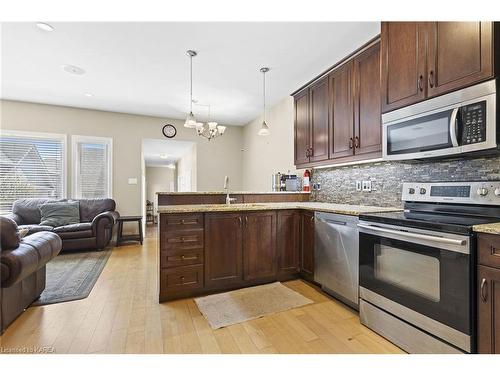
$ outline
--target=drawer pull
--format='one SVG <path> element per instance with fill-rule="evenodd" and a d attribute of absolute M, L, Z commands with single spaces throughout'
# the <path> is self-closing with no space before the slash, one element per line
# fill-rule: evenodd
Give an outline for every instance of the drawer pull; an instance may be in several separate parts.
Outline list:
<path fill-rule="evenodd" d="M 182 255 L 181 258 L 183 260 L 194 260 L 199 258 L 196 256 L 186 256 Z"/>
<path fill-rule="evenodd" d="M 180 222 L 181 225 L 193 225 L 198 224 L 198 221 L 196 220 L 189 220 L 181 219 Z"/>
<path fill-rule="evenodd" d="M 488 296 L 487 295 L 487 281 L 484 277 L 481 282 L 480 290 L 481 296 L 481 300 L 486 303 L 487 301 Z"/>

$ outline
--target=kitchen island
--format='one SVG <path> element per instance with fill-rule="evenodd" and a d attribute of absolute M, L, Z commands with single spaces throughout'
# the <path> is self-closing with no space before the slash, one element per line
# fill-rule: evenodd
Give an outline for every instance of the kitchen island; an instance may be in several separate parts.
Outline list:
<path fill-rule="evenodd" d="M 355 216 L 365 213 L 399 211 L 401 208 L 350 205 L 314 202 L 270 202 L 266 203 L 161 205 L 157 208 L 160 216 L 159 233 L 159 249 L 160 254 L 159 271 L 159 302 L 277 281 L 282 281 L 296 278 L 313 279 L 314 271 L 314 220 L 316 211 L 327 212 Z"/>

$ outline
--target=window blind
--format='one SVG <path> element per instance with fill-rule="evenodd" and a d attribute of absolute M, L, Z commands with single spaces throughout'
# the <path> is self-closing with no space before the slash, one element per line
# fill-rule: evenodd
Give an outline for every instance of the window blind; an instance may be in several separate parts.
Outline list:
<path fill-rule="evenodd" d="M 77 161 L 75 181 L 77 198 L 106 198 L 111 196 L 110 187 L 110 148 L 107 141 L 99 142 L 94 142 L 80 141 L 77 139 L 75 143 L 76 147 L 76 157 Z"/>
<path fill-rule="evenodd" d="M 64 138 L 57 136 L 38 137 L 27 134 L 7 134 L 0 134 L 0 213 L 10 212 L 14 201 L 23 198 L 49 198 L 60 199 L 64 197 L 64 163 L 63 163 L 65 144 Z"/>

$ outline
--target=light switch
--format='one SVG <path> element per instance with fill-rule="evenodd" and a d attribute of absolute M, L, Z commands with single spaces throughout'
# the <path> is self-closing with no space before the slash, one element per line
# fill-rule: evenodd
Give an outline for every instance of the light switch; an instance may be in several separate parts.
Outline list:
<path fill-rule="evenodd" d="M 128 184 L 131 185 L 137 185 L 138 181 L 137 182 L 137 178 L 128 178 Z"/>

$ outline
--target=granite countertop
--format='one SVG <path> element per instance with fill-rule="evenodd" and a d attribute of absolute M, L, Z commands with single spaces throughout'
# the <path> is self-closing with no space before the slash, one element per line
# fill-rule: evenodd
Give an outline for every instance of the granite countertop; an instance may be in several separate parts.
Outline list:
<path fill-rule="evenodd" d="M 157 195 L 213 195 L 228 194 L 224 191 L 202 191 L 200 192 L 156 192 Z M 266 192 L 238 191 L 230 191 L 230 195 L 241 194 L 310 194 L 310 192 L 302 191 L 270 191 Z"/>
<path fill-rule="evenodd" d="M 259 203 L 237 204 L 225 205 L 227 204 L 206 204 L 184 205 L 170 205 L 158 206 L 158 213 L 174 213 L 207 212 L 224 212 L 247 211 L 276 210 L 291 209 L 301 209 L 356 216 L 363 214 L 370 213 L 398 211 L 402 211 L 402 208 L 388 207 L 382 207 L 354 205 L 314 202 L 281 202 L 279 203 Z"/>
<path fill-rule="evenodd" d="M 500 223 L 490 223 L 488 224 L 482 224 L 473 226 L 473 229 L 475 232 L 492 234 L 496 234 L 500 235 Z"/>

